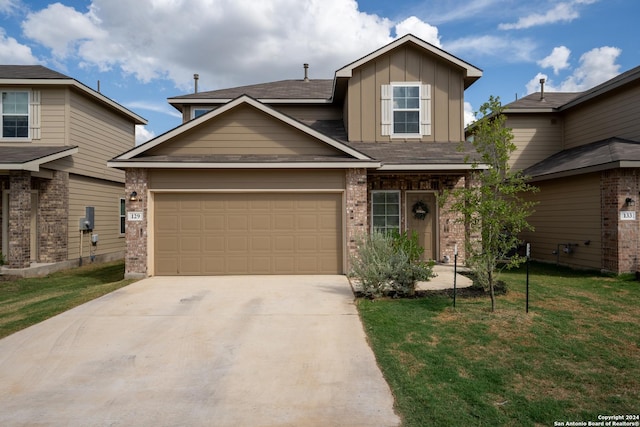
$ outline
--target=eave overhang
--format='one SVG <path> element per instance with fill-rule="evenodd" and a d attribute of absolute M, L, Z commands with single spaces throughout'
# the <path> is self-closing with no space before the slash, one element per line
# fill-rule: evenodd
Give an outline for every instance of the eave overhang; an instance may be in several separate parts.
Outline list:
<path fill-rule="evenodd" d="M 174 162 L 170 161 L 166 162 L 142 161 L 123 161 L 111 160 L 106 164 L 110 167 L 122 169 L 133 168 L 168 169 L 339 169 L 362 168 L 379 168 L 382 163 L 374 161 L 312 162 L 275 162 L 273 163 L 261 162 Z"/>
<path fill-rule="evenodd" d="M 73 147 L 64 148 L 59 151 L 44 154 L 22 160 L 10 161 L 0 161 L 0 170 L 19 170 L 35 172 L 39 172 L 41 165 L 78 153 L 78 146 L 71 146 Z M 9 149 L 14 147 L 5 147 Z M 0 148 L 0 155 L 1 153 L 1 146 Z"/>

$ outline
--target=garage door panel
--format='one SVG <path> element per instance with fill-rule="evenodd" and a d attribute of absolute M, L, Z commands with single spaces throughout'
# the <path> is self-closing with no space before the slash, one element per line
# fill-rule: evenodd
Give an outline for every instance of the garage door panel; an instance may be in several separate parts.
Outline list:
<path fill-rule="evenodd" d="M 342 272 L 341 216 L 342 196 L 338 193 L 160 193 L 155 195 L 154 224 L 154 234 L 155 274 L 209 275 L 226 274 L 334 274 Z"/>

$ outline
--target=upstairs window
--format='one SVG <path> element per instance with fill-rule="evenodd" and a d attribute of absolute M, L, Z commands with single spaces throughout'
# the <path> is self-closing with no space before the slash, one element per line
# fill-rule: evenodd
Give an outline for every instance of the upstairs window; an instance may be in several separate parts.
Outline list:
<path fill-rule="evenodd" d="M 2 122 L 2 138 L 29 138 L 29 91 L 2 91 L 2 102 L 1 106 Z"/>
<path fill-rule="evenodd" d="M 198 107 L 196 108 L 192 108 L 192 119 L 198 118 L 199 117 L 203 115 L 212 110 L 212 108 L 206 107 Z"/>
<path fill-rule="evenodd" d="M 418 138 L 431 134 L 431 101 L 430 86 L 419 83 L 393 83 L 389 85 L 383 85 L 381 96 L 382 106 L 381 110 L 382 126 L 382 135 L 387 135 L 398 138 Z"/>

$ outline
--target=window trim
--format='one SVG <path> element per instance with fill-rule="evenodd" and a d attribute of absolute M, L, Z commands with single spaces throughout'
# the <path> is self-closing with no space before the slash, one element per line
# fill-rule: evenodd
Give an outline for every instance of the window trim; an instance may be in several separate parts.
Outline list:
<path fill-rule="evenodd" d="M 381 86 L 381 134 L 396 139 L 413 139 L 431 135 L 431 85 L 420 82 L 413 81 L 407 82 L 393 82 Z M 393 91 L 394 87 L 418 87 L 419 91 L 419 105 L 417 109 L 419 113 L 419 133 L 394 133 L 394 111 L 395 113 Z M 402 111 L 417 110 L 415 109 L 399 109 Z"/>
<path fill-rule="evenodd" d="M 371 233 L 380 231 L 375 229 L 374 218 L 374 195 L 382 193 L 392 194 L 397 194 L 398 200 L 397 206 L 398 208 L 397 213 L 398 218 L 397 231 L 400 232 L 402 223 L 402 203 L 401 190 L 372 190 L 371 193 L 371 208 L 370 212 L 371 218 L 371 225 L 370 229 Z M 385 211 L 385 225 L 384 230 L 389 232 L 389 228 L 386 219 L 388 215 Z"/>
<path fill-rule="evenodd" d="M 119 234 L 120 236 L 124 236 L 126 232 L 126 199 L 122 197 L 119 200 L 118 212 L 119 214 Z"/>
<path fill-rule="evenodd" d="M 27 111 L 26 115 L 27 119 L 27 136 L 21 137 L 4 136 L 4 131 L 3 120 L 5 115 L 3 109 L 3 103 L 0 98 L 0 140 L 5 141 L 10 141 L 23 142 L 33 140 L 33 131 L 32 127 L 34 122 L 35 113 L 34 108 L 36 101 L 31 90 L 26 89 L 6 88 L 0 88 L 0 97 L 6 93 L 27 93 Z M 7 115 L 24 116 L 24 114 L 9 114 Z M 39 107 L 39 102 L 37 102 L 37 103 Z"/>

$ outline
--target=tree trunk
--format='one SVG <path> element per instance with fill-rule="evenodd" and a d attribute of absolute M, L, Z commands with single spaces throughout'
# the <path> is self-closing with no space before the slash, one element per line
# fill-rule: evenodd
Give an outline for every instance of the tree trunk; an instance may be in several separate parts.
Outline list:
<path fill-rule="evenodd" d="M 495 312 L 495 301 L 494 282 L 493 273 L 490 269 L 488 275 L 488 277 L 490 294 L 491 302 L 491 312 Z"/>

